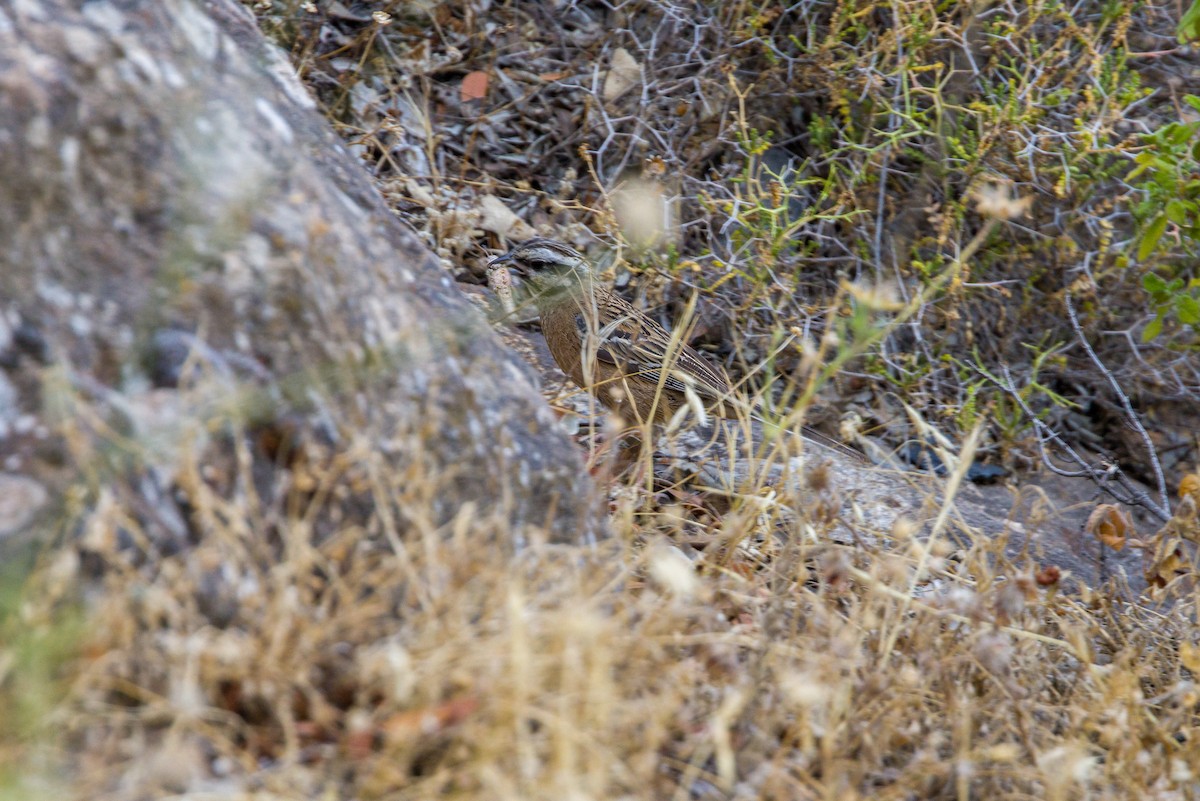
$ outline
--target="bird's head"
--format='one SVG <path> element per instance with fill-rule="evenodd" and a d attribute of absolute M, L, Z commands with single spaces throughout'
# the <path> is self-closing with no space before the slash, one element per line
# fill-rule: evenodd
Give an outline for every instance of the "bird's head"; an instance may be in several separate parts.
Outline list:
<path fill-rule="evenodd" d="M 591 274 L 590 266 L 584 256 L 569 246 L 558 241 L 542 238 L 534 238 L 518 245 L 489 263 L 488 269 L 509 268 L 540 291 L 576 286 Z"/>

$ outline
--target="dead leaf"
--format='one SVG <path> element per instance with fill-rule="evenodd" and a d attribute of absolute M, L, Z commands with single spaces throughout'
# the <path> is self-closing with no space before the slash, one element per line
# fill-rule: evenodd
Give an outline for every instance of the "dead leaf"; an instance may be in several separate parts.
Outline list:
<path fill-rule="evenodd" d="M 508 208 L 501 199 L 492 195 L 483 196 L 478 202 L 477 209 L 479 216 L 477 227 L 505 238 L 516 239 L 523 239 L 531 237 L 535 234 L 532 228 Z"/>
<path fill-rule="evenodd" d="M 426 208 L 432 208 L 437 205 L 437 201 L 429 190 L 419 182 L 413 179 L 408 179 L 405 184 L 405 189 L 408 199 Z"/>
<path fill-rule="evenodd" d="M 1153 587 L 1160 590 L 1166 587 L 1173 581 L 1188 572 L 1188 567 L 1178 539 L 1171 538 L 1160 542 L 1152 559 L 1149 566 L 1144 573 L 1147 583 Z"/>
<path fill-rule="evenodd" d="M 641 82 L 641 66 L 626 49 L 618 47 L 611 56 L 610 68 L 606 76 L 603 88 L 603 98 L 605 102 L 612 102 Z"/>
<path fill-rule="evenodd" d="M 1122 550 L 1132 529 L 1131 523 L 1129 519 L 1120 508 L 1112 504 L 1101 504 L 1094 509 L 1085 525 L 1085 531 L 1098 539 L 1104 544 L 1115 550 Z"/>
<path fill-rule="evenodd" d="M 1194 500 L 1200 500 L 1200 473 L 1191 473 L 1184 476 L 1179 485 L 1178 494 L 1182 498 L 1191 496 Z"/>
<path fill-rule="evenodd" d="M 463 78 L 460 89 L 460 98 L 462 102 L 468 102 L 474 100 L 482 99 L 486 96 L 488 88 L 489 80 L 488 73 L 481 71 L 472 71 Z"/>
<path fill-rule="evenodd" d="M 1060 569 L 1056 566 L 1052 565 L 1048 565 L 1039 570 L 1034 579 L 1038 586 L 1045 587 L 1056 585 L 1061 580 L 1062 574 Z"/>
<path fill-rule="evenodd" d="M 454 698 L 432 706 L 400 712 L 389 717 L 380 727 L 385 737 L 391 742 L 402 741 L 418 737 L 436 735 L 470 717 L 480 707 L 480 700 L 474 696 L 468 695 Z"/>
<path fill-rule="evenodd" d="M 1184 667 L 1195 675 L 1200 675 L 1200 647 L 1187 641 L 1182 641 L 1179 647 L 1180 660 Z"/>

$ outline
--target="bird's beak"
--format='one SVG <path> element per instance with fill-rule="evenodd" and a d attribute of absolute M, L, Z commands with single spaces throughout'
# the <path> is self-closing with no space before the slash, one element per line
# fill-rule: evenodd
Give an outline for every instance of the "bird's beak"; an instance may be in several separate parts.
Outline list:
<path fill-rule="evenodd" d="M 519 262 L 514 261 L 512 250 L 490 261 L 487 266 L 488 272 L 497 269 L 504 265 L 507 265 L 521 275 L 525 275 L 526 271 L 521 266 Z"/>

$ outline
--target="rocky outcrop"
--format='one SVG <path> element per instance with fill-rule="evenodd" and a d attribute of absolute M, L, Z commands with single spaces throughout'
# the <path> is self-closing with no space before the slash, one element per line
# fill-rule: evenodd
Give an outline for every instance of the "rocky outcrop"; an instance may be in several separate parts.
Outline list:
<path fill-rule="evenodd" d="M 319 505 L 318 534 L 360 525 L 365 536 L 437 530 L 446 524 L 507 538 L 579 541 L 596 535 L 599 525 L 579 455 L 565 438 L 516 357 L 506 350 L 413 234 L 395 220 L 361 169 L 333 135 L 283 57 L 262 39 L 249 15 L 232 0 L 80 3 L 40 0 L 0 8 L 0 219 L 0 374 L 11 391 L 0 397 L 0 420 L 26 421 L 0 427 L 0 464 L 6 472 L 41 482 L 57 498 L 65 487 L 77 488 L 63 512 L 112 501 L 126 511 L 130 540 L 182 544 L 201 536 L 197 492 L 244 504 L 268 527 L 278 524 L 289 498 Z"/>

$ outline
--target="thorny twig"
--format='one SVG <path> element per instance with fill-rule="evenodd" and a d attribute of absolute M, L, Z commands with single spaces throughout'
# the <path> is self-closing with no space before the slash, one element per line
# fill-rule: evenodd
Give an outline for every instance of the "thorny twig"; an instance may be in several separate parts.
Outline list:
<path fill-rule="evenodd" d="M 1004 381 L 999 381 L 985 371 L 979 370 L 980 373 L 995 383 L 1015 401 L 1035 428 L 1037 442 L 1042 463 L 1055 474 L 1070 478 L 1086 477 L 1096 483 L 1098 487 L 1122 504 L 1141 506 L 1165 523 L 1170 517 L 1169 506 L 1165 508 L 1158 505 L 1143 491 L 1134 486 L 1116 464 L 1092 466 L 1059 434 L 1042 421 L 1030 407 L 1017 389 L 1007 365 L 1001 365 Z M 1077 471 L 1066 470 L 1054 464 L 1046 447 L 1049 442 L 1057 444 L 1081 469 Z M 1127 494 L 1123 496 L 1112 486 L 1115 481 Z"/>
<path fill-rule="evenodd" d="M 1119 399 L 1126 414 L 1126 422 L 1137 431 L 1145 446 L 1147 455 L 1154 472 L 1162 508 L 1169 510 L 1170 506 L 1165 480 L 1160 461 L 1151 439 L 1134 410 L 1128 397 L 1109 369 L 1105 366 L 1089 343 L 1080 325 L 1069 292 L 1064 297 L 1064 301 L 1072 327 L 1080 342 L 1095 366 L 1104 376 Z"/>

